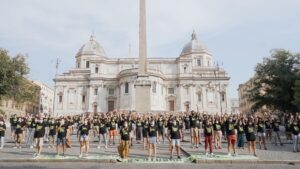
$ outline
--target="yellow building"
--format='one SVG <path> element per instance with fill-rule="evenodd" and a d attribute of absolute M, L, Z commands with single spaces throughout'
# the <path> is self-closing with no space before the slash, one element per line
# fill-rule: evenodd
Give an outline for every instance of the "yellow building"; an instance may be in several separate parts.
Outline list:
<path fill-rule="evenodd" d="M 248 91 L 252 89 L 253 89 L 253 83 L 254 79 L 252 78 L 250 79 L 246 82 L 242 84 L 240 84 L 238 89 L 239 99 L 239 111 L 242 113 L 247 113 L 251 112 L 251 109 L 254 104 L 254 102 L 250 101 L 250 99 L 248 95 Z"/>
<path fill-rule="evenodd" d="M 0 101 L 0 112 L 2 115 L 3 112 L 5 117 L 9 117 L 14 114 L 16 114 L 19 116 L 27 114 L 36 114 L 39 112 L 40 88 L 40 87 L 29 80 L 26 81 L 29 82 L 25 85 L 35 86 L 39 89 L 36 93 L 35 101 L 33 102 L 24 102 L 18 103 L 12 99 L 8 98 L 4 98 L 1 100 Z M 1 112 L 2 110 L 2 113 Z"/>

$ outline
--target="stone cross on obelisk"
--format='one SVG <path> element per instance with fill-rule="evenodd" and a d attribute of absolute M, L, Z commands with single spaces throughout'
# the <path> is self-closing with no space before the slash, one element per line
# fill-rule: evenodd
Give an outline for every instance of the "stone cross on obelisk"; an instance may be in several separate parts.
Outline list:
<path fill-rule="evenodd" d="M 145 113 L 151 111 L 151 96 L 150 94 L 151 82 L 149 78 L 147 66 L 147 43 L 146 22 L 146 0 L 140 0 L 140 14 L 139 35 L 139 63 L 138 74 L 137 78 L 135 82 L 135 108 L 138 113 Z"/>

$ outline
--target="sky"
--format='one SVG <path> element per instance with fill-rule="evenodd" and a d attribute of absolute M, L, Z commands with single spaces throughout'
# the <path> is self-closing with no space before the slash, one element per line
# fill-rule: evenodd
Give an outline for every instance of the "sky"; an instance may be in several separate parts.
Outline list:
<path fill-rule="evenodd" d="M 237 89 L 239 84 L 243 83 L 253 76 L 255 65 L 263 60 L 263 57 L 268 57 L 272 49 L 282 48 L 294 52 L 300 52 L 300 0 L 147 0 L 147 19 L 148 57 L 155 57 L 178 58 L 185 44 L 190 41 L 192 32 L 196 31 L 199 41 L 206 45 L 212 54 L 214 62 L 219 62 L 231 78 L 230 83 L 230 94 L 233 99 L 238 97 Z M 57 72 L 61 74 L 75 67 L 75 56 L 81 46 L 89 40 L 90 35 L 94 33 L 96 39 L 103 47 L 108 57 L 115 58 L 129 57 L 129 43 L 131 47 L 131 57 L 138 57 L 139 0 L 15 0 L 0 0 L 0 47 L 8 50 L 12 56 L 21 53 L 28 55 L 28 63 L 31 70 L 28 78 L 41 81 L 52 87 L 55 74 L 55 64 L 57 57 L 62 61 Z"/>

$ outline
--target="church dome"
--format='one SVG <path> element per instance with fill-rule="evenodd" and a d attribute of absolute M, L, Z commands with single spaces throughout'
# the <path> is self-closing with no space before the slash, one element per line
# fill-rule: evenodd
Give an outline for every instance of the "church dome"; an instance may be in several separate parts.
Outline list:
<path fill-rule="evenodd" d="M 79 50 L 77 54 L 77 56 L 82 55 L 96 55 L 102 57 L 106 57 L 105 51 L 104 50 L 100 44 L 96 41 L 94 35 L 91 35 L 90 40 L 90 41 L 83 45 Z"/>
<path fill-rule="evenodd" d="M 181 55 L 184 55 L 196 53 L 206 53 L 210 54 L 210 53 L 206 46 L 199 42 L 197 38 L 197 36 L 195 32 L 195 30 L 192 35 L 191 41 L 186 44 L 183 49 L 181 53 Z"/>

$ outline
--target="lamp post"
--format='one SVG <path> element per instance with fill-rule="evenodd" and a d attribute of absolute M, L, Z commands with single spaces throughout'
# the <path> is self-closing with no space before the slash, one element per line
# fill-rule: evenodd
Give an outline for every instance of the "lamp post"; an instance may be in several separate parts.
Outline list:
<path fill-rule="evenodd" d="M 52 113 L 54 117 L 55 113 L 54 115 L 55 111 L 53 110 L 55 110 L 56 98 L 56 80 L 54 80 L 54 89 L 53 104 L 53 108 Z M 58 71 L 59 65 L 61 61 L 59 58 L 57 58 L 56 63 L 56 69 L 55 78 L 56 78 Z"/>

